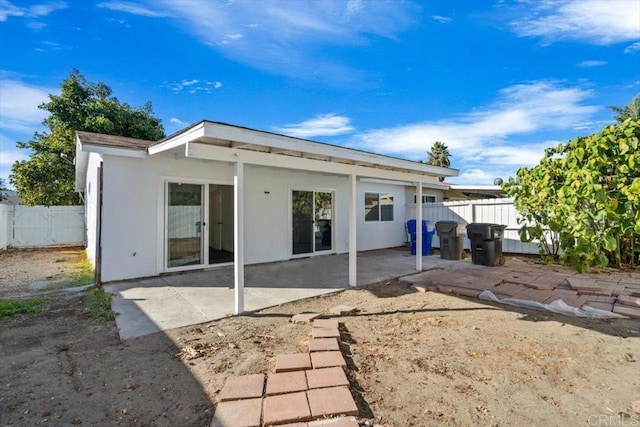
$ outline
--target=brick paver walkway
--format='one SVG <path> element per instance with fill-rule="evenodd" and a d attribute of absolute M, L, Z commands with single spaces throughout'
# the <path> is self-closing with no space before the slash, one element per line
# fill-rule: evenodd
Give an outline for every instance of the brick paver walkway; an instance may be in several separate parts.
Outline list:
<path fill-rule="evenodd" d="M 305 316 L 305 320 L 313 320 L 312 336 L 307 353 L 281 354 L 276 357 L 275 372 L 267 375 L 260 374 L 229 377 L 220 393 L 220 402 L 216 407 L 211 427 L 255 427 L 277 425 L 312 427 L 316 426 L 337 427 L 358 427 L 355 416 L 360 413 L 350 391 L 350 384 L 345 373 L 346 363 L 339 346 L 338 339 L 340 335 L 338 321 L 334 319 L 313 319 L 313 316 Z M 319 330 L 323 338 L 315 338 Z M 305 321 L 298 317 L 294 321 Z"/>
<path fill-rule="evenodd" d="M 560 299 L 567 305 L 580 309 L 591 308 L 615 313 L 632 318 L 640 318 L 640 271 L 623 272 L 607 270 L 603 272 L 580 274 L 572 268 L 555 265 L 540 265 L 513 259 L 507 261 L 507 265 L 500 267 L 491 267 L 476 265 L 466 262 L 452 262 L 450 266 L 439 267 L 414 275 L 405 277 L 402 281 L 411 285 L 419 291 L 432 291 L 476 298 L 485 290 L 490 290 L 499 300 L 505 298 L 537 302 L 543 304 L 549 304 Z"/>
<path fill-rule="evenodd" d="M 349 380 L 345 374 L 346 362 L 340 348 L 340 331 L 337 319 L 322 319 L 318 313 L 301 313 L 290 319 L 295 323 L 313 323 L 307 353 L 283 354 L 276 356 L 275 373 L 228 377 L 225 383 L 211 423 L 211 427 L 235 426 L 258 427 L 271 425 L 309 427 L 359 427 L 356 418 L 359 412 L 350 390 Z M 588 307 L 640 319 L 640 272 L 607 272 L 580 274 L 567 267 L 539 265 L 515 260 L 503 267 L 486 267 L 464 262 L 453 262 L 448 266 L 434 268 L 415 275 L 404 277 L 401 281 L 419 291 L 433 291 L 477 298 L 488 289 L 499 299 L 523 300 L 546 304 L 559 300 L 572 307 L 584 310 Z M 355 312 L 354 307 L 338 306 L 330 311 L 336 315 Z"/>

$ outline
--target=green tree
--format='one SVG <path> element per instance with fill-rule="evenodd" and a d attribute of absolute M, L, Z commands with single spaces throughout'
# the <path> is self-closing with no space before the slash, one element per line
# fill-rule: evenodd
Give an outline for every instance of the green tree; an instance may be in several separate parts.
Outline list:
<path fill-rule="evenodd" d="M 440 141 L 436 141 L 428 152 L 428 158 L 426 163 L 433 166 L 450 167 L 450 158 L 451 156 L 446 145 Z"/>
<path fill-rule="evenodd" d="M 7 196 L 8 195 L 4 192 L 8 191 L 8 189 L 3 178 L 0 178 L 0 201 L 4 200 Z"/>
<path fill-rule="evenodd" d="M 637 120 L 640 119 L 640 94 L 637 94 L 628 105 L 624 107 L 613 106 L 607 107 L 611 110 L 616 114 L 615 118 L 618 122 L 622 123 L 627 119 L 633 119 Z"/>
<path fill-rule="evenodd" d="M 85 131 L 151 140 L 158 140 L 164 137 L 164 131 L 160 120 L 154 117 L 151 104 L 147 103 L 141 107 L 135 108 L 125 103 L 120 103 L 106 84 L 87 82 L 80 72 L 74 69 L 62 83 L 60 95 L 49 95 L 49 101 L 38 107 L 50 113 L 43 123 L 47 129 L 43 132 L 36 132 L 30 141 L 17 143 L 18 148 L 30 150 L 30 158 L 23 161 L 15 162 L 12 168 L 10 179 L 22 201 L 28 205 L 68 205 L 77 204 L 79 200 L 74 188 L 74 166 L 72 160 L 75 154 L 75 131 Z"/>
<path fill-rule="evenodd" d="M 522 168 L 503 186 L 508 195 L 515 198 L 515 206 L 523 218 L 520 234 L 523 241 L 541 240 L 541 255 L 556 256 L 562 262 L 570 262 L 580 271 L 587 271 L 590 267 L 611 265 L 619 268 L 623 264 L 638 265 L 640 252 L 640 120 L 628 119 L 620 123 L 608 126 L 599 133 L 585 137 L 581 137 L 547 150 L 541 162 L 532 168 Z"/>

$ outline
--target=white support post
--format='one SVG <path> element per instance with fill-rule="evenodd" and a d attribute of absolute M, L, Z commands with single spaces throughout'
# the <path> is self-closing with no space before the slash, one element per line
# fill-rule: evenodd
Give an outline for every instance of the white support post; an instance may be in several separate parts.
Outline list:
<path fill-rule="evenodd" d="M 422 221 L 423 217 L 422 200 L 422 182 L 417 182 L 416 185 L 416 270 L 422 271 L 422 242 L 423 238 L 422 233 Z"/>
<path fill-rule="evenodd" d="M 244 187 L 244 164 L 237 160 L 234 164 L 234 258 L 234 280 L 235 302 L 235 315 L 244 312 L 244 219 L 243 209 Z"/>
<path fill-rule="evenodd" d="M 350 181 L 349 214 L 349 285 L 355 287 L 357 284 L 357 208 L 357 186 L 356 175 L 352 174 L 350 177 Z"/>

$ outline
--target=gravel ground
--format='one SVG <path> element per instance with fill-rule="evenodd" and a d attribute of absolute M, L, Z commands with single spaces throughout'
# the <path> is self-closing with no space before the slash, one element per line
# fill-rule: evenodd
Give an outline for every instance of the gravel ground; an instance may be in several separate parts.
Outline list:
<path fill-rule="evenodd" d="M 43 249 L 12 249 L 0 251 L 0 298 L 9 298 L 26 296 L 34 292 L 28 287 L 36 283 L 56 281 L 69 276 L 77 270 L 77 265 L 84 260 L 84 248 L 76 246 L 62 246 Z"/>

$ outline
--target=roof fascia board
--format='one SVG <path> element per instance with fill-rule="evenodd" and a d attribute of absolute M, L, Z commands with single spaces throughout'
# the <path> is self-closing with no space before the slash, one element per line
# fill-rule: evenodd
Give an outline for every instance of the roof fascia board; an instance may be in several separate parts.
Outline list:
<path fill-rule="evenodd" d="M 311 159 L 307 159 L 262 152 L 226 148 L 200 143 L 191 142 L 187 144 L 186 154 L 187 158 L 228 162 L 239 162 L 262 166 L 327 173 L 341 175 L 350 175 L 354 174 L 360 177 L 376 178 L 404 182 L 427 182 L 434 179 L 433 175 L 407 172 L 393 171 L 362 166 L 358 166 Z"/>
<path fill-rule="evenodd" d="M 74 185 L 76 191 L 84 191 L 86 184 L 86 177 L 88 166 L 89 157 L 89 153 L 83 150 L 82 143 L 76 133 L 76 152 L 74 161 L 75 167 L 75 174 Z"/>
<path fill-rule="evenodd" d="M 450 187 L 453 190 L 473 190 L 496 191 L 502 191 L 502 188 L 500 186 L 490 185 L 461 185 L 451 184 Z"/>
<path fill-rule="evenodd" d="M 204 122 L 203 122 L 183 133 L 176 135 L 170 139 L 154 145 L 148 148 L 149 155 L 157 154 L 165 151 L 170 150 L 202 137 L 205 136 L 204 126 Z"/>
<path fill-rule="evenodd" d="M 125 157 L 142 158 L 148 157 L 148 154 L 146 150 L 140 150 L 121 148 L 107 147 L 100 145 L 89 144 L 83 143 L 81 146 L 81 152 L 89 152 L 96 153 L 104 155 L 109 155 Z"/>
<path fill-rule="evenodd" d="M 394 185 L 415 186 L 415 182 L 386 181 L 382 179 L 368 178 L 362 178 L 361 181 L 366 182 L 386 184 Z M 449 185 L 438 184 L 432 183 L 423 182 L 423 188 L 435 190 L 449 190 Z"/>
<path fill-rule="evenodd" d="M 406 160 L 393 158 L 351 149 L 294 138 L 282 135 L 270 134 L 255 130 L 217 123 L 204 122 L 205 136 L 215 138 L 254 145 L 258 145 L 272 147 L 282 151 L 303 152 L 319 155 L 351 160 L 355 162 L 362 162 L 378 164 L 391 167 L 402 168 L 435 176 L 456 177 L 459 173 L 457 169 L 437 167 Z"/>

